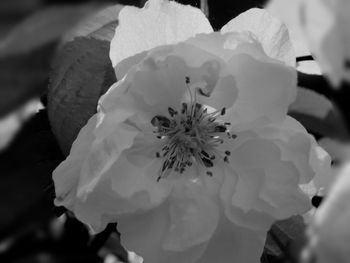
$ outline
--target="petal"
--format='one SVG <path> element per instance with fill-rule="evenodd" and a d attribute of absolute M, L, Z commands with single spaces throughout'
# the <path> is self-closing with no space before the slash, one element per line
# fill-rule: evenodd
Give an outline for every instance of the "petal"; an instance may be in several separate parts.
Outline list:
<path fill-rule="evenodd" d="M 55 205 L 60 206 L 65 206 L 69 208 L 74 204 L 74 200 L 76 192 L 76 188 L 79 181 L 80 171 L 81 173 L 82 162 L 84 161 L 86 154 L 90 149 L 92 142 L 95 138 L 93 131 L 96 126 L 97 118 L 95 114 L 81 130 L 77 138 L 73 144 L 71 150 L 70 154 L 65 161 L 60 164 L 53 172 L 53 181 L 54 179 L 56 197 L 55 201 Z"/>
<path fill-rule="evenodd" d="M 266 237 L 266 231 L 256 231 L 234 225 L 223 216 L 218 228 L 208 245 L 207 249 L 198 263 L 228 262 L 241 263 L 256 263 L 260 261 L 264 246 Z"/>
<path fill-rule="evenodd" d="M 342 6 L 337 9 L 339 10 L 343 9 L 348 10 L 344 1 L 338 3 L 338 1 L 319 1 L 311 0 L 309 1 L 303 1 L 300 10 L 300 21 L 310 48 L 314 54 L 322 69 L 330 78 L 330 79 L 335 86 L 339 85 L 344 73 L 344 68 L 346 56 L 345 51 L 346 44 L 345 37 L 346 33 L 342 31 L 342 23 L 346 27 L 344 19 L 334 6 L 342 4 Z"/>
<path fill-rule="evenodd" d="M 298 170 L 300 175 L 299 183 L 303 184 L 311 181 L 315 175 L 320 176 L 326 176 L 326 174 L 330 175 L 330 164 L 331 160 L 328 154 L 321 148 L 317 144 L 314 138 L 308 134 L 304 127 L 297 121 L 295 119 L 288 116 L 284 121 L 278 124 L 268 125 L 264 127 L 260 127 L 257 131 L 261 137 L 274 141 L 281 151 L 282 159 L 292 161 Z"/>
<path fill-rule="evenodd" d="M 156 182 L 157 175 L 156 171 L 159 170 L 159 163 L 152 162 L 146 167 L 137 167 L 129 163 L 123 154 L 116 163 L 114 163 L 109 170 L 105 172 L 95 185 L 93 189 L 79 189 L 83 193 L 75 197 L 76 199 L 73 210 L 77 218 L 81 221 L 90 226 L 91 230 L 96 233 L 104 229 L 107 224 L 111 222 L 115 222 L 121 215 L 150 210 L 158 206 L 166 200 L 171 190 L 171 186 L 165 181 Z"/>
<path fill-rule="evenodd" d="M 288 0 L 272 0 L 268 1 L 264 8 L 266 10 L 272 15 L 279 19 L 284 23 L 285 23 L 289 31 L 290 35 L 291 41 L 295 50 L 296 56 L 305 56 L 310 55 L 310 51 L 307 45 L 306 40 L 300 26 L 299 16 L 298 15 L 300 8 L 301 3 L 306 0 L 296 0 L 292 1 Z"/>
<path fill-rule="evenodd" d="M 285 62 L 286 65 L 295 66 L 296 61 L 292 43 L 291 43 L 287 27 L 280 21 L 269 14 L 269 13 L 262 9 L 252 8 L 233 19 L 221 29 L 221 33 L 249 31 L 256 35 L 257 39 L 261 42 L 265 52 L 272 58 Z"/>
<path fill-rule="evenodd" d="M 229 62 L 228 67 L 235 78 L 238 90 L 238 97 L 232 109 L 227 113 L 231 115 L 231 123 L 234 125 L 250 122 L 262 117 L 267 118 L 271 121 L 280 121 L 284 119 L 287 113 L 289 105 L 295 100 L 297 92 L 297 88 L 296 84 L 297 78 L 295 70 L 284 66 L 282 64 L 265 61 L 260 61 L 246 54 L 235 55 Z"/>
<path fill-rule="evenodd" d="M 169 208 L 169 203 L 167 202 L 160 207 L 138 215 L 136 214 L 120 218 L 118 221 L 118 229 L 121 234 L 121 240 L 123 245 L 129 250 L 135 251 L 139 255 L 143 257 L 144 262 L 161 263 L 167 262 L 168 263 L 192 263 L 197 262 L 198 258 L 202 255 L 206 247 L 206 243 L 195 246 L 182 251 L 170 251 L 163 248 L 164 235 L 166 234 L 171 226 Z"/>
<path fill-rule="evenodd" d="M 117 67 L 118 63 L 127 58 L 161 45 L 174 44 L 185 40 L 199 33 L 209 33 L 213 31 L 212 27 L 206 17 L 199 9 L 189 6 L 182 5 L 172 1 L 162 0 L 149 0 L 143 9 L 129 6 L 125 7 L 120 11 L 119 18 L 120 23 L 116 30 L 115 35 L 111 42 L 110 57 L 112 61 L 113 67 Z M 116 69 L 117 77 L 119 80 L 124 75 L 119 73 L 118 66 Z M 128 71 L 124 69 L 124 72 Z"/>
<path fill-rule="evenodd" d="M 164 249 L 175 251 L 184 251 L 194 246 L 207 242 L 213 234 L 219 221 L 219 213 L 218 206 L 205 190 L 199 180 L 190 180 L 181 184 L 174 188 L 169 201 L 170 203 L 170 217 L 171 223 L 169 231 L 166 236 L 164 242 Z"/>

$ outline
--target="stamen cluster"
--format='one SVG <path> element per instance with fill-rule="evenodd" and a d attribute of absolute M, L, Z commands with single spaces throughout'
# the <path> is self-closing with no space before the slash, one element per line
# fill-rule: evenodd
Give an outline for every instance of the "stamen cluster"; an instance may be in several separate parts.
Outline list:
<path fill-rule="evenodd" d="M 160 151 L 156 152 L 156 157 L 165 159 L 159 173 L 158 181 L 162 178 L 166 177 L 173 171 L 182 174 L 186 169 L 194 164 L 199 164 L 208 168 L 207 175 L 212 176 L 210 169 L 214 166 L 214 160 L 218 157 L 222 158 L 224 162 L 229 162 L 230 151 L 226 151 L 222 153 L 218 150 L 218 145 L 223 144 L 224 139 L 235 139 L 237 135 L 233 135 L 227 130 L 230 123 L 219 121 L 218 118 L 226 113 L 226 108 L 209 113 L 207 107 L 192 100 L 188 103 L 182 103 L 181 111 L 177 111 L 169 106 L 168 111 L 168 116 L 157 115 L 151 121 L 152 125 L 158 129 L 155 132 L 158 139 L 163 140 L 164 144 Z"/>

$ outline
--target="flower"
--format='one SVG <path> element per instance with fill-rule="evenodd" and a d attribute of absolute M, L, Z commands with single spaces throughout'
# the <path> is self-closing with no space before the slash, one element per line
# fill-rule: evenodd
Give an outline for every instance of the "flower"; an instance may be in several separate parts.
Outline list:
<path fill-rule="evenodd" d="M 279 22 L 260 9 L 252 9 L 231 21 L 219 32 L 214 32 L 204 15 L 196 8 L 162 0 L 151 0 L 141 9 L 126 6 L 120 13 L 120 23 L 111 44 L 110 55 L 118 80 L 99 101 L 98 111 L 80 132 L 67 159 L 53 172 L 56 194 L 55 203 L 66 207 L 95 232 L 103 230 L 107 223 L 117 221 L 123 246 L 143 257 L 144 262 L 160 263 L 167 262 L 218 262 L 259 262 L 267 232 L 273 221 L 309 211 L 309 197 L 301 190 L 300 185 L 309 183 L 315 175 L 329 166 L 329 159 L 315 141 L 297 121 L 287 115 L 288 107 L 296 97 L 296 83 L 295 60 L 286 28 Z"/>
<path fill-rule="evenodd" d="M 349 262 L 350 254 L 348 247 L 350 238 L 349 224 L 350 220 L 350 208 L 349 204 L 350 192 L 350 164 L 343 167 L 336 180 L 332 186 L 326 198 L 318 209 L 309 230 L 310 238 L 310 247 L 313 255 L 319 263 L 325 263 L 334 262 L 345 263 Z"/>
<path fill-rule="evenodd" d="M 350 29 L 350 21 L 349 17 L 350 5 L 350 1 L 338 0 L 305 0 L 301 2 L 300 15 L 300 21 L 311 50 L 314 54 L 317 61 L 326 75 L 329 77 L 334 86 L 339 86 L 342 80 L 350 81 L 350 74 L 348 62 L 350 58 Z"/>

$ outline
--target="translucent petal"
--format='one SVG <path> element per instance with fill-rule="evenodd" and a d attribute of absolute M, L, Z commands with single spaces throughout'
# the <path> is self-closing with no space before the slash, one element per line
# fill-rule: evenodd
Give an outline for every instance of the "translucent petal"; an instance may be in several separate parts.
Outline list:
<path fill-rule="evenodd" d="M 283 23 L 276 18 L 272 17 L 268 12 L 262 9 L 252 8 L 233 19 L 224 26 L 221 30 L 221 33 L 249 31 L 256 35 L 257 38 L 263 47 L 268 56 L 286 63 L 287 65 L 294 66 L 296 62 L 293 47 L 289 37 L 288 29 Z"/>
<path fill-rule="evenodd" d="M 124 76 L 118 73 L 118 65 L 122 60 L 161 45 L 174 44 L 194 36 L 199 33 L 209 33 L 213 31 L 212 27 L 206 17 L 199 9 L 189 6 L 182 5 L 172 1 L 158 0 L 151 0 L 146 3 L 144 8 L 140 9 L 135 7 L 128 6 L 123 8 L 120 12 L 119 17 L 119 25 L 116 29 L 115 35 L 111 43 L 110 56 L 114 68 L 117 66 L 116 71 L 118 79 Z"/>
<path fill-rule="evenodd" d="M 289 105 L 295 100 L 297 92 L 296 83 L 297 79 L 295 70 L 284 66 L 282 64 L 265 61 L 260 61 L 247 54 L 241 54 L 235 56 L 229 61 L 228 66 L 235 79 L 238 90 L 238 97 L 233 107 L 228 113 L 231 119 L 230 122 L 234 125 L 248 123 L 260 118 L 266 118 L 272 121 L 280 121 L 284 119 L 287 113 Z"/>
<path fill-rule="evenodd" d="M 96 126 L 96 114 L 88 121 L 87 125 L 82 128 L 78 136 L 76 141 L 73 143 L 70 154 L 65 161 L 60 164 L 53 172 L 53 178 L 55 186 L 56 197 L 55 201 L 55 205 L 60 206 L 66 206 L 67 208 L 71 208 L 75 200 L 76 190 L 79 180 L 79 175 L 80 177 L 82 163 L 86 156 L 85 154 L 90 150 L 91 144 L 95 137 L 93 131 Z"/>
<path fill-rule="evenodd" d="M 120 231 L 122 244 L 129 250 L 135 251 L 136 253 L 144 258 L 144 262 L 161 263 L 167 262 L 168 263 L 195 263 L 203 253 L 207 244 L 205 243 L 189 248 L 183 251 L 173 251 L 165 250 L 163 244 L 164 238 L 164 234 L 167 233 L 171 225 L 169 209 L 169 203 L 167 202 L 161 206 L 146 213 L 136 214 L 120 218 L 118 221 L 118 230 Z"/>
<path fill-rule="evenodd" d="M 218 206 L 202 186 L 199 180 L 192 180 L 179 185 L 173 189 L 173 191 L 169 201 L 170 203 L 170 215 L 171 225 L 164 241 L 164 248 L 173 251 L 183 251 L 197 245 L 207 242 L 211 237 L 216 229 L 217 224 L 219 220 L 219 211 Z"/>
<path fill-rule="evenodd" d="M 260 262 L 260 258 L 262 254 L 266 237 L 266 231 L 259 231 L 251 230 L 247 228 L 239 227 L 232 223 L 223 216 L 221 221 L 215 234 L 209 243 L 207 249 L 198 263 L 228 262 L 241 263 L 255 263 Z"/>

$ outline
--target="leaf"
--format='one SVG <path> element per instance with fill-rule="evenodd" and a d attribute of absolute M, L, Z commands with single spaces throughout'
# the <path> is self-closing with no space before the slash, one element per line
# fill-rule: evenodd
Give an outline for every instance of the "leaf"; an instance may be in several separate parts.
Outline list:
<path fill-rule="evenodd" d="M 109 59 L 109 42 L 90 38 L 83 38 L 79 37 L 65 45 L 62 50 L 58 53 L 55 61 L 53 64 L 48 93 L 48 110 L 50 122 L 54 133 L 64 153 L 68 154 L 72 143 L 80 130 L 86 123 L 89 118 L 96 112 L 97 102 L 100 96 L 116 81 L 113 68 Z"/>
<path fill-rule="evenodd" d="M 302 248 L 305 243 L 305 232 L 306 226 L 302 217 L 303 216 L 293 216 L 288 219 L 279 221 L 274 224 L 269 231 L 266 242 L 264 252 L 265 256 L 282 259 L 288 258 L 290 261 L 287 262 L 298 262 L 294 261 L 299 254 Z M 283 260 L 279 262 L 284 262 Z"/>
<path fill-rule="evenodd" d="M 14 110 L 33 97 L 38 97 L 44 93 L 47 85 L 47 80 L 49 71 L 50 59 L 53 53 L 54 45 L 47 45 L 40 50 L 36 50 L 30 53 L 19 55 L 11 55 L 0 58 L 0 118 L 3 117 Z"/>
<path fill-rule="evenodd" d="M 59 143 L 64 154 L 68 154 L 71 146 L 81 128 L 85 125 L 88 120 L 96 111 L 98 98 L 116 81 L 114 72 L 109 57 L 110 42 L 114 35 L 115 29 L 118 23 L 118 15 L 122 5 L 117 5 L 106 8 L 95 15 L 88 18 L 66 35 L 65 41 L 73 40 L 66 42 L 53 63 L 49 86 L 48 103 L 48 111 L 53 131 Z"/>
<path fill-rule="evenodd" d="M 118 17 L 119 13 L 123 6 L 121 5 L 114 5 L 116 6 L 111 6 L 102 10 L 94 15 L 90 16 L 79 23 L 76 27 L 71 30 L 65 35 L 64 40 L 66 42 L 72 41 L 75 38 L 84 36 L 91 37 L 102 40 L 111 41 L 115 33 L 115 29 L 118 24 Z"/>
<path fill-rule="evenodd" d="M 323 95 L 318 93 L 314 90 L 307 89 L 300 87 L 298 89 L 298 94 L 295 102 L 290 106 L 289 110 L 289 114 L 303 124 L 306 129 L 317 137 L 323 137 L 325 136 L 333 138 L 345 138 L 347 135 L 347 131 L 346 124 L 341 114 L 336 106 L 330 99 Z M 315 78 L 319 78 L 316 75 Z M 317 88 L 318 86 L 314 87 Z"/>
<path fill-rule="evenodd" d="M 0 42 L 0 57 L 18 54 L 26 53 L 38 48 L 46 44 L 57 40 L 80 21 L 98 9 L 98 6 L 89 4 L 89 5 L 56 6 L 47 8 L 39 11 L 22 22 L 18 25 L 5 37 Z"/>
<path fill-rule="evenodd" d="M 33 97 L 38 97 L 46 91 L 50 63 L 58 41 L 64 33 L 79 22 L 81 19 L 94 12 L 98 6 L 89 4 L 90 5 L 60 6 L 50 7 L 36 13 L 22 22 L 0 41 L 0 119 L 23 104 Z"/>
<path fill-rule="evenodd" d="M 39 221 L 46 220 L 54 215 L 53 204 L 53 191 L 51 175 L 52 171 L 63 158 L 58 148 L 49 126 L 46 112 L 42 111 L 33 118 L 24 128 L 20 133 L 11 147 L 0 154 L 0 215 L 0 240 L 9 234 L 14 235 L 22 231 L 29 226 Z"/>

